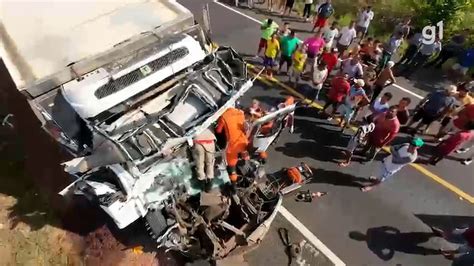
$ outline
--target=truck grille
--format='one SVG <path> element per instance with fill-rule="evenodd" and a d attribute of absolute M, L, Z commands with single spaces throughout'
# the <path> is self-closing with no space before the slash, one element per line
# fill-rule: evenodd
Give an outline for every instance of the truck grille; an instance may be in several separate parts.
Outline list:
<path fill-rule="evenodd" d="M 189 54 L 189 50 L 185 47 L 181 47 L 172 51 L 140 68 L 133 71 L 115 80 L 111 81 L 97 89 L 94 94 L 98 99 L 100 99 L 113 94 L 152 74 L 175 62 Z"/>

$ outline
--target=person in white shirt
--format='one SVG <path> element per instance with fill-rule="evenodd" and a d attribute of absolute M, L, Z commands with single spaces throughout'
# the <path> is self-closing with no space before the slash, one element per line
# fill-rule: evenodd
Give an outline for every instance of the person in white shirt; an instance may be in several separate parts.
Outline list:
<path fill-rule="evenodd" d="M 356 30 L 357 32 L 357 34 L 361 34 L 361 38 L 363 39 L 365 35 L 366 34 L 371 21 L 372 21 L 374 17 L 374 13 L 371 6 L 367 6 L 367 8 L 361 11 L 359 14 Z"/>
<path fill-rule="evenodd" d="M 311 8 L 313 4 L 313 0 L 305 0 L 305 4 L 303 12 L 303 18 L 304 18 L 306 22 L 310 21 L 309 19 L 311 15 Z"/>
<path fill-rule="evenodd" d="M 319 99 L 319 94 L 328 75 L 328 71 L 326 63 L 322 60 L 318 65 L 314 67 L 314 69 L 312 79 L 313 84 L 315 91 L 316 89 L 316 94 L 314 100 L 312 101 L 315 101 Z"/>
<path fill-rule="evenodd" d="M 333 39 L 334 41 L 335 37 L 339 35 L 339 31 L 337 27 L 338 27 L 338 22 L 336 21 L 334 21 L 330 27 L 325 27 L 327 28 L 323 29 L 323 34 L 322 36 L 326 43 L 326 48 L 332 48 L 333 44 Z"/>
<path fill-rule="evenodd" d="M 424 145 L 424 141 L 420 138 L 415 138 L 408 143 L 396 145 L 390 147 L 390 155 L 384 158 L 381 165 L 380 174 L 376 177 L 371 175 L 370 180 L 374 183 L 363 187 L 360 189 L 364 192 L 367 192 L 371 190 L 399 171 L 405 166 L 416 161 L 418 156 L 417 149 Z"/>
<path fill-rule="evenodd" d="M 370 104 L 369 108 L 370 114 L 364 118 L 367 122 L 372 122 L 374 117 L 389 110 L 390 107 L 389 102 L 393 97 L 393 96 L 390 92 L 386 92 L 379 98 L 375 100 Z"/>
<path fill-rule="evenodd" d="M 345 50 L 346 51 L 353 41 L 357 36 L 357 34 L 355 28 L 355 22 L 351 21 L 350 25 L 347 27 L 343 27 L 340 32 L 338 38 L 337 48 L 341 55 L 343 55 Z"/>
<path fill-rule="evenodd" d="M 363 76 L 363 68 L 361 64 L 360 65 L 360 60 L 358 56 L 356 54 L 354 57 L 345 59 L 341 64 L 341 72 L 343 73 L 347 73 L 350 79 L 351 78 L 358 78 Z"/>
<path fill-rule="evenodd" d="M 424 66 L 433 55 L 440 52 L 442 48 L 442 45 L 440 40 L 438 36 L 437 35 L 435 42 L 431 44 L 422 44 L 419 49 L 417 53 L 414 57 L 406 67 L 402 74 L 409 76 L 416 72 L 420 67 Z"/>

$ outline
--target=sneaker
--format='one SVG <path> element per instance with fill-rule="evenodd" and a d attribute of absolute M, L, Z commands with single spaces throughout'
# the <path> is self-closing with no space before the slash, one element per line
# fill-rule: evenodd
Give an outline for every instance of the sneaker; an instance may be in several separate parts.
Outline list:
<path fill-rule="evenodd" d="M 473 161 L 472 158 L 470 159 L 466 159 L 461 162 L 463 165 L 470 165 L 472 162 Z"/>
<path fill-rule="evenodd" d="M 471 149 L 469 148 L 462 148 L 455 151 L 455 152 L 459 154 L 465 153 L 469 151 Z"/>
<path fill-rule="evenodd" d="M 326 119 L 328 121 L 332 121 L 333 120 L 333 116 L 332 118 L 331 116 Z"/>

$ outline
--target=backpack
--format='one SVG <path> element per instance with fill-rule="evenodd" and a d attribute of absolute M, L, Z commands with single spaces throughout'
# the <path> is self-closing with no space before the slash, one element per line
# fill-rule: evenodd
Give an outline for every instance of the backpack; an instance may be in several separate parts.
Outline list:
<path fill-rule="evenodd" d="M 324 3 L 320 8 L 320 10 L 319 15 L 323 17 L 324 18 L 328 18 L 333 14 L 334 10 L 332 5 L 327 3 Z"/>

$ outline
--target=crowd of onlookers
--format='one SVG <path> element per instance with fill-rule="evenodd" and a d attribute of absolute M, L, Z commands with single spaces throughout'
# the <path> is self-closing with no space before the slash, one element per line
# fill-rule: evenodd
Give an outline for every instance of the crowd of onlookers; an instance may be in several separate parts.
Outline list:
<path fill-rule="evenodd" d="M 313 22 L 312 36 L 302 41 L 287 21 L 281 28 L 271 17 L 261 22 L 261 37 L 256 55 L 258 59 L 263 54 L 263 62 L 267 76 L 271 79 L 274 73 L 282 74 L 285 70 L 291 84 L 298 88 L 301 79 L 309 79 L 312 93 L 309 100 L 318 101 L 324 93 L 324 105 L 319 112 L 330 121 L 338 117 L 338 124 L 343 131 L 352 124 L 357 125 L 344 152 L 344 158 L 339 165 L 344 167 L 349 165 L 354 154 L 365 157 L 367 161 L 372 161 L 380 150 L 389 145 L 390 153 L 383 160 L 379 174 L 370 178 L 372 183 L 361 188 L 364 192 L 369 191 L 410 163 L 419 162 L 417 149 L 424 145 L 424 140 L 416 135 L 425 135 L 430 127 L 435 121 L 439 121 L 440 127 L 433 140 L 438 143 L 431 155 L 425 162 L 434 165 L 453 152 L 460 153 L 468 152 L 474 145 L 474 101 L 472 95 L 474 88 L 474 74 L 467 74 L 474 66 L 474 47 L 467 47 L 467 39 L 471 34 L 469 30 L 464 30 L 453 36 L 443 44 L 439 35 L 413 26 L 410 18 L 406 18 L 396 25 L 388 40 L 377 40 L 367 34 L 371 23 L 375 16 L 371 6 L 363 7 L 358 14 L 357 19 L 342 27 L 333 17 L 335 13 L 331 0 L 314 1 L 306 0 L 300 22 Z M 412 112 L 408 109 L 413 100 L 406 96 L 394 104 L 392 92 L 383 89 L 396 82 L 396 76 L 410 77 L 421 68 L 440 68 L 450 59 L 455 59 L 446 76 L 452 84 L 431 92 L 417 104 Z M 267 0 L 269 12 L 275 9 L 282 16 L 291 15 L 295 0 Z M 409 142 L 395 145 L 390 144 L 401 130 L 413 135 Z M 468 165 L 472 162 L 474 152 L 466 159 L 461 160 L 461 164 Z M 358 123 L 353 123 L 364 108 L 368 109 Z M 454 255 L 451 250 L 444 255 Z M 402 54 L 402 47 L 405 42 L 406 46 Z M 252 107 L 259 106 L 258 100 Z M 433 37 L 428 41 L 426 35 Z M 326 87 L 328 92 L 321 93 Z"/>
<path fill-rule="evenodd" d="M 370 6 L 361 9 L 356 20 L 341 28 L 338 22 L 332 19 L 335 11 L 330 0 L 318 2 L 313 21 L 313 35 L 303 40 L 299 39 L 296 32 L 287 21 L 281 28 L 271 17 L 261 22 L 261 36 L 256 57 L 264 56 L 263 63 L 268 77 L 272 78 L 274 73 L 282 74 L 285 70 L 290 82 L 297 88 L 301 79 L 309 79 L 312 93 L 310 98 L 317 102 L 321 97 L 323 89 L 327 88 L 324 105 L 320 113 L 326 116 L 328 120 L 334 119 L 339 111 L 339 125 L 343 132 L 359 115 L 360 111 L 366 108 L 369 114 L 356 124 L 362 125 L 352 138 L 346 154 L 346 159 L 339 165 L 344 166 L 349 164 L 353 153 L 359 153 L 371 161 L 382 147 L 387 146 L 402 129 L 413 135 L 426 132 L 433 122 L 440 121 L 441 127 L 435 138 L 439 143 L 428 163 L 435 164 L 452 152 L 466 152 L 472 145 L 474 125 L 474 101 L 471 94 L 474 89 L 474 75 L 468 76 L 468 70 L 474 66 L 474 48 L 464 47 L 470 31 L 466 30 L 454 36 L 442 47 L 440 37 L 435 37 L 432 42 L 425 41 L 420 29 L 413 28 L 410 18 L 406 18 L 396 26 L 387 41 L 381 41 L 366 35 L 374 16 L 374 12 Z M 458 58 L 448 73 L 452 80 L 460 81 L 441 90 L 432 92 L 419 103 L 411 114 L 408 108 L 412 100 L 408 97 L 403 98 L 397 103 L 392 102 L 393 95 L 389 92 L 382 93 L 385 87 L 396 82 L 396 76 L 404 76 L 408 78 L 421 67 L 432 67 L 439 68 L 450 58 Z M 417 159 L 416 149 L 424 144 L 421 138 L 416 138 L 402 147 L 391 147 L 391 159 L 384 159 L 383 170 L 378 178 L 374 179 L 374 184 L 379 183 L 405 165 Z M 283 15 L 290 15 L 295 1 L 275 1 Z M 313 1 L 306 0 L 302 21 L 310 21 Z M 405 41 L 408 46 L 400 57 L 395 56 Z M 466 165 L 472 163 L 472 156 L 461 162 Z M 364 146 L 360 152 L 355 151 L 357 146 Z M 364 190 L 369 190 L 374 186 L 369 186 Z M 332 112 L 326 112 L 331 106 Z"/>

